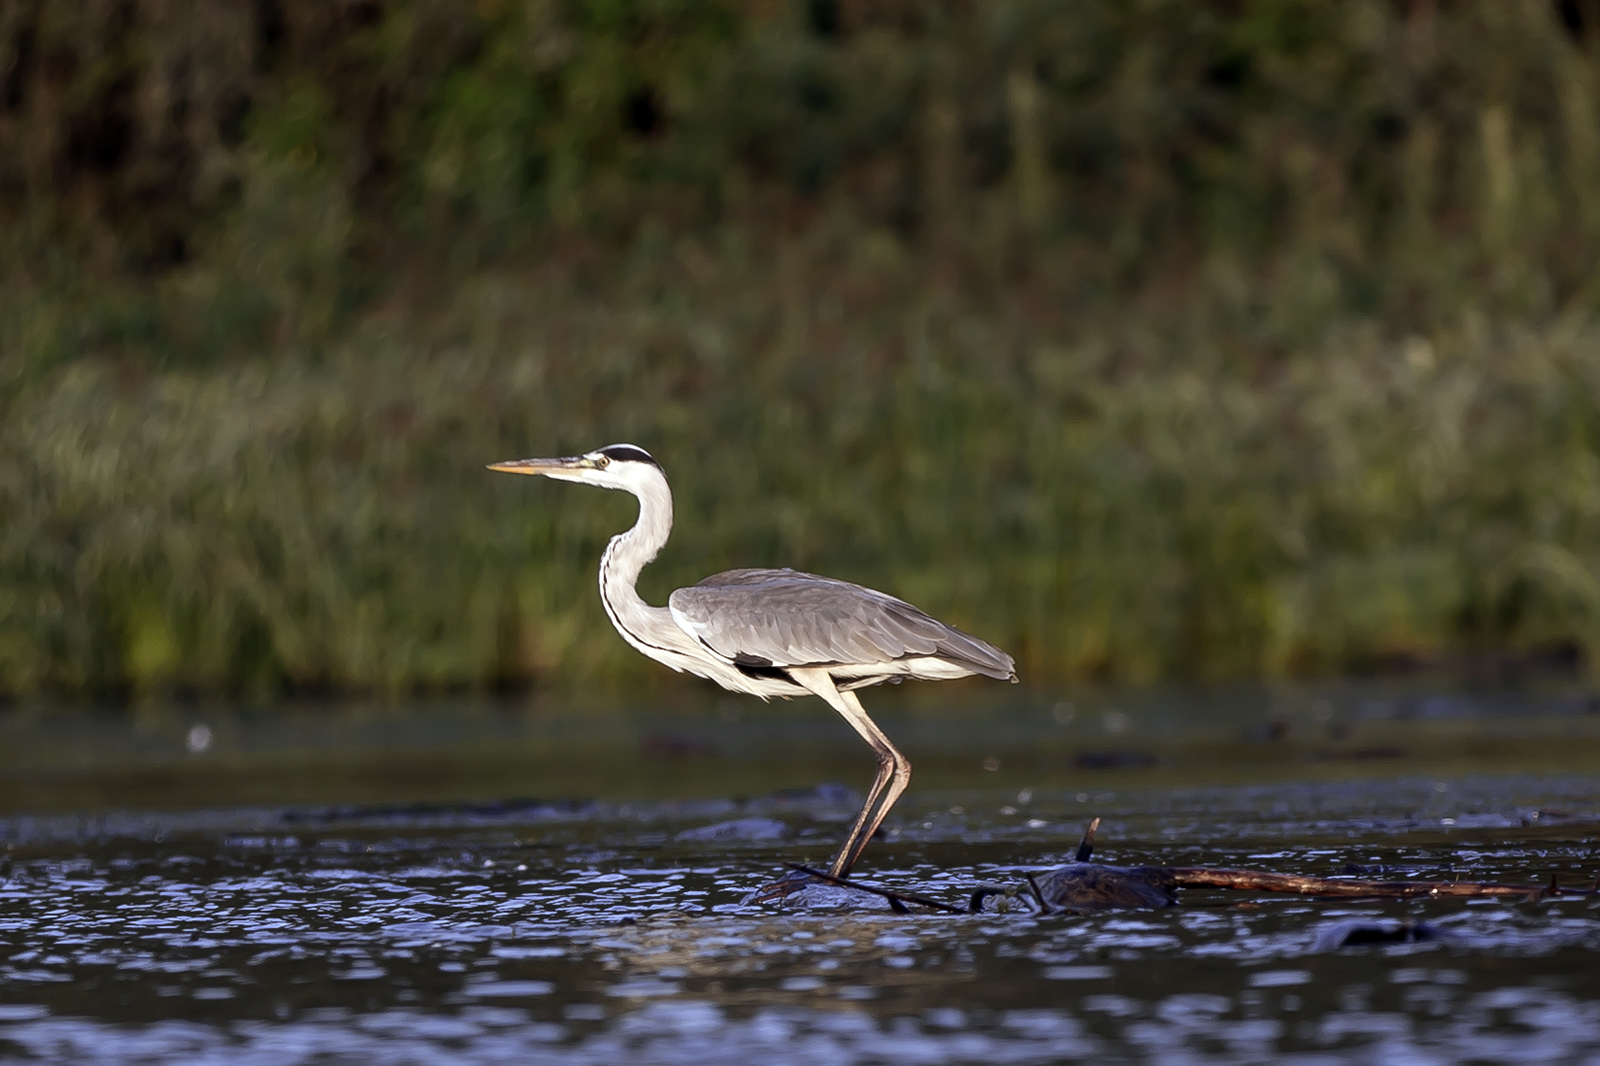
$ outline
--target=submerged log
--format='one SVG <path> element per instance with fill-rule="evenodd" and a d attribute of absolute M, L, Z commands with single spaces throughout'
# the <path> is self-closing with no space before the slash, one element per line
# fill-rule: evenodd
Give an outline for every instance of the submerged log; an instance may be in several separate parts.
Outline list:
<path fill-rule="evenodd" d="M 1073 863 L 1031 878 L 1046 913 L 1057 911 L 1087 912 L 1107 909 L 1176 906 L 1178 889 L 1203 887 L 1255 892 L 1280 893 L 1331 899 L 1501 898 L 1528 901 L 1567 895 L 1593 895 L 1593 890 L 1564 889 L 1553 881 L 1548 886 L 1456 881 L 1381 881 L 1341 878 L 1326 878 L 1243 869 L 1191 867 L 1117 867 L 1091 863 Z"/>
<path fill-rule="evenodd" d="M 1091 820 L 1075 854 L 1075 861 L 1041 874 L 1025 874 L 1034 908 L 1041 914 L 1086 913 L 1114 909 L 1164 908 L 1178 905 L 1179 888 L 1205 888 L 1285 894 L 1324 899 L 1452 899 L 1497 898 L 1531 902 L 1552 897 L 1597 895 L 1600 888 L 1578 889 L 1561 887 L 1553 874 L 1547 885 L 1515 885 L 1492 882 L 1454 881 L 1382 881 L 1344 877 L 1329 878 L 1244 869 L 1197 867 L 1113 866 L 1090 862 L 1099 819 Z M 978 913 L 989 898 L 1019 894 L 1012 886 L 982 885 L 973 893 L 966 907 L 959 907 L 908 891 L 886 889 L 790 862 L 790 869 L 823 882 L 883 897 L 898 914 L 916 906 L 948 913 Z"/>

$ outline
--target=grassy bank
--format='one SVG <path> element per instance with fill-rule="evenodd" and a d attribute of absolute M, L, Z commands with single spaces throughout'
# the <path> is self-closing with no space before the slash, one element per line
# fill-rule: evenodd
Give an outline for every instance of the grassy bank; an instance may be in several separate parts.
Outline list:
<path fill-rule="evenodd" d="M 941 16 L 851 5 L 622 7 L 618 22 L 550 6 L 378 6 L 371 22 L 310 32 L 289 4 L 221 129 L 154 188 L 151 210 L 131 216 L 144 147 L 167 112 L 137 109 L 170 55 L 210 56 L 209 25 L 127 24 L 168 50 L 101 48 L 113 72 L 72 99 L 131 115 L 123 157 L 72 164 L 73 110 L 22 91 L 0 131 L 48 176 L 55 149 L 77 185 L 5 170 L 0 327 L 0 691 L 13 695 L 448 689 L 527 684 L 645 686 L 661 676 L 610 632 L 593 589 L 598 552 L 633 516 L 625 497 L 487 474 L 483 462 L 633 440 L 661 458 L 678 494 L 679 533 L 642 584 L 650 600 L 727 565 L 795 565 L 877 585 L 1008 647 L 1029 681 L 1275 676 L 1504 656 L 1600 662 L 1600 138 L 1594 36 L 1580 5 L 1113 4 L 972 6 Z M 227 109 L 197 91 L 190 115 Z"/>
<path fill-rule="evenodd" d="M 1369 324 L 1345 324 L 1260 377 L 1228 370 L 1236 343 L 1209 303 L 1046 328 L 1009 300 L 1001 313 L 930 282 L 856 310 L 849 297 L 882 282 L 876 245 L 845 242 L 830 256 L 783 267 L 806 274 L 804 323 L 788 322 L 772 258 L 707 257 L 665 297 L 587 298 L 551 278 L 487 278 L 462 288 L 438 342 L 377 322 L 322 356 L 126 378 L 114 364 L 84 361 L 28 387 L 4 420 L 6 536 L 0 546 L 0 674 L 13 691 L 93 689 L 474 686 L 533 679 L 621 685 L 653 676 L 607 628 L 592 582 L 603 541 L 631 521 L 631 501 L 611 494 L 489 475 L 484 461 L 634 439 L 664 460 L 678 495 L 679 533 L 644 583 L 652 599 L 726 565 L 809 567 L 888 588 L 1013 650 L 1031 680 L 1326 673 L 1390 660 L 1593 646 L 1600 635 L 1600 333 L 1586 324 L 1510 325 L 1465 313 L 1456 328 L 1394 340 Z M 643 271 L 678 273 L 676 259 Z"/>

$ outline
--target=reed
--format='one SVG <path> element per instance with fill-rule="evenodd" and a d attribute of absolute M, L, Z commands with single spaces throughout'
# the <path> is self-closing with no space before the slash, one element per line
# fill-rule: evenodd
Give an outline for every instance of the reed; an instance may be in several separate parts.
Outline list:
<path fill-rule="evenodd" d="M 630 690 L 660 680 L 610 632 L 591 585 L 604 540 L 632 520 L 625 499 L 485 473 L 485 461 L 633 440 L 663 460 L 679 498 L 675 540 L 642 581 L 648 599 L 728 565 L 796 565 L 883 587 L 1010 649 L 1028 680 L 1272 677 L 1501 657 L 1600 661 L 1600 198 L 1595 59 L 1581 4 L 1126 3 L 987 3 L 968 7 L 641 5 L 608 22 L 589 6 L 416 4 L 375 7 L 369 23 L 318 25 L 314 6 L 279 5 L 284 24 L 229 59 L 227 10 L 177 26 L 140 18 L 69 34 L 71 4 L 42 4 L 28 55 L 65 40 L 81 52 L 76 97 L 19 58 L 17 23 L 0 26 L 14 91 L 0 133 L 0 558 L 0 692 L 15 696 L 481 689 L 532 683 Z M 125 116 L 123 155 L 73 156 L 72 132 L 97 113 Z M 155 101 L 193 96 L 168 157 L 151 148 L 173 119 Z M 158 165 L 173 165 L 137 221 L 123 209 Z"/>

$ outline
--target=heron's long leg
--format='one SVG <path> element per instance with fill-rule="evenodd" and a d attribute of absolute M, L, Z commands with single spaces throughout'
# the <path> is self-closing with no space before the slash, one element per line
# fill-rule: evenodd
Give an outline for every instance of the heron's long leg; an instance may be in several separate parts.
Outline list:
<path fill-rule="evenodd" d="M 790 674 L 800 684 L 829 703 L 873 748 L 877 757 L 877 771 L 863 807 L 828 871 L 835 876 L 843 876 L 851 870 L 869 840 L 909 782 L 911 765 L 869 717 L 853 692 L 840 692 L 825 670 L 791 669 Z"/>
<path fill-rule="evenodd" d="M 843 849 L 834 864 L 840 869 L 833 876 L 844 876 L 849 873 L 891 809 L 908 786 L 911 774 L 911 762 L 897 750 L 866 714 L 854 692 L 840 692 L 841 698 L 852 706 L 853 714 L 846 716 L 863 736 L 869 730 L 886 749 L 889 757 L 889 779 L 878 800 L 864 808 L 847 842 L 848 854 Z M 880 753 L 879 778 L 883 777 L 884 764 Z M 874 811 L 869 822 L 866 817 L 869 810 Z"/>

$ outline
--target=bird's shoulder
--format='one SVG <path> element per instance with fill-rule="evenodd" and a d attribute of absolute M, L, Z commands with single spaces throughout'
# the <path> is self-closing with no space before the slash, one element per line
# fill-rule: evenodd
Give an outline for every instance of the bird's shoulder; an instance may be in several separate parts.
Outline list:
<path fill-rule="evenodd" d="M 710 575 L 695 584 L 692 588 L 745 587 L 773 582 L 781 582 L 799 576 L 815 576 L 801 574 L 789 568 L 743 568 L 729 570 Z"/>
<path fill-rule="evenodd" d="M 726 571 L 708 576 L 695 585 L 675 590 L 668 601 L 688 609 L 692 605 L 715 605 L 736 601 L 746 603 L 758 601 L 774 604 L 799 605 L 824 601 L 836 603 L 865 602 L 911 606 L 885 593 L 846 581 L 786 568 L 745 568 Z"/>

